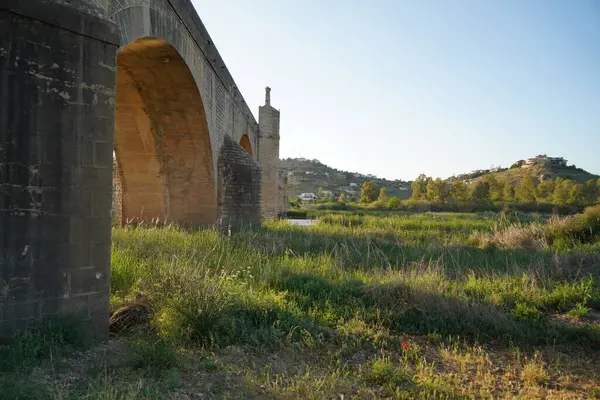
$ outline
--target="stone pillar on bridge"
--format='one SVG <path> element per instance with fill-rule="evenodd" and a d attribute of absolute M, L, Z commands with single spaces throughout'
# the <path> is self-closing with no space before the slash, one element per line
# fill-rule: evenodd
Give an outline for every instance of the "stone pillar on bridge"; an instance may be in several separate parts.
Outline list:
<path fill-rule="evenodd" d="M 44 2 L 35 0 L 1 0 L 0 5 L 0 336 L 9 336 L 17 330 L 40 324 L 48 315 L 69 314 L 78 316 L 98 339 L 108 336 L 109 274 L 111 238 L 111 196 L 116 56 L 119 40 L 116 26 L 83 3 Z"/>
<path fill-rule="evenodd" d="M 261 184 L 262 188 L 261 193 L 261 212 L 262 218 L 273 218 L 278 216 L 282 212 L 279 185 L 279 140 L 280 112 L 271 106 L 270 92 L 271 88 L 266 87 L 265 105 L 259 107 L 259 126 L 258 149 L 258 162 L 261 166 L 262 174 Z"/>

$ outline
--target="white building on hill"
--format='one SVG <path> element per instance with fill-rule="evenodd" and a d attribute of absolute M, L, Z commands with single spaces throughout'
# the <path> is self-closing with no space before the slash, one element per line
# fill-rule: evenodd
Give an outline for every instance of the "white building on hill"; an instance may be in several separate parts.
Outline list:
<path fill-rule="evenodd" d="M 317 199 L 319 197 L 314 193 L 302 193 L 297 197 L 300 199 L 304 201 L 313 200 Z"/>
<path fill-rule="evenodd" d="M 562 157 L 549 157 L 545 154 L 540 154 L 533 158 L 527 159 L 525 163 L 522 167 L 528 167 L 537 164 L 553 166 L 560 166 L 564 167 L 567 166 L 567 160 Z"/>

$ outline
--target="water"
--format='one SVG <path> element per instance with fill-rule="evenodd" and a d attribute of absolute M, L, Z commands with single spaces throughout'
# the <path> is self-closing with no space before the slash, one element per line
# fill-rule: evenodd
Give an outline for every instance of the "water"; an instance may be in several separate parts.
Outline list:
<path fill-rule="evenodd" d="M 316 224 L 317 221 L 316 220 L 306 219 L 288 219 L 288 221 L 291 225 L 304 226 L 311 226 L 315 224 Z"/>

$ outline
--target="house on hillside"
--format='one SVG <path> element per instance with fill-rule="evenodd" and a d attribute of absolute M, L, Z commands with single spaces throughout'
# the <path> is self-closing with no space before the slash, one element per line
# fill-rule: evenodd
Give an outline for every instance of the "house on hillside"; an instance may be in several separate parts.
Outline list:
<path fill-rule="evenodd" d="M 314 193 L 301 193 L 298 197 L 300 200 L 305 201 L 314 200 L 318 198 L 318 196 Z"/>
<path fill-rule="evenodd" d="M 562 157 L 548 157 L 547 160 L 548 163 L 552 166 L 566 167 L 567 165 L 567 160 Z"/>
<path fill-rule="evenodd" d="M 333 197 L 333 192 L 329 190 L 322 190 L 322 197 Z"/>
<path fill-rule="evenodd" d="M 540 154 L 535 157 L 527 159 L 522 166 L 523 168 L 527 168 L 533 165 L 546 165 L 550 166 L 563 167 L 567 166 L 567 160 L 562 157 L 549 157 L 545 154 Z"/>

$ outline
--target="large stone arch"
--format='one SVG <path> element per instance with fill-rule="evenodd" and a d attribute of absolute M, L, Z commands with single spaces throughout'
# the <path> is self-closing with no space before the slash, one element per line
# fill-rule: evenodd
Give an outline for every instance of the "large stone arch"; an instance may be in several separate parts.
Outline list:
<path fill-rule="evenodd" d="M 248 135 L 243 135 L 240 140 L 239 143 L 242 148 L 251 156 L 253 156 L 253 154 L 252 145 Z"/>
<path fill-rule="evenodd" d="M 115 148 L 122 194 L 122 215 L 124 219 L 161 220 L 207 224 L 216 222 L 217 214 L 212 147 L 203 103 L 195 81 L 185 61 L 174 47 L 163 40 L 152 37 L 144 37 L 136 40 L 121 48 L 117 55 L 117 74 L 115 120 Z"/>
<path fill-rule="evenodd" d="M 217 191 L 221 190 L 223 217 L 231 222 L 256 222 L 275 215 L 278 207 L 275 176 L 278 163 L 279 111 L 270 106 L 268 91 L 265 106 L 259 108 L 259 123 L 251 113 L 190 0 L 83 0 L 76 1 L 0 0 L 0 73 L 10 79 L 0 83 L 0 103 L 0 304 L 0 337 L 12 335 L 15 330 L 41 323 L 45 318 L 57 314 L 73 314 L 85 321 L 94 335 L 106 338 L 110 290 L 112 172 L 117 174 L 115 191 L 127 193 L 113 215 L 134 218 L 158 218 L 176 221 L 215 222 Z M 252 157 L 238 143 L 245 134 L 251 141 Z M 207 194 L 208 201 L 200 201 L 198 193 Z"/>
<path fill-rule="evenodd" d="M 105 4 L 106 15 L 117 24 L 122 45 L 134 43 L 141 39 L 149 37 L 158 39 L 168 44 L 177 51 L 189 69 L 192 76 L 196 83 L 202 101 L 212 152 L 214 201 L 219 198 L 219 181 L 217 161 L 226 136 L 239 143 L 242 137 L 247 137 L 251 145 L 253 159 L 259 163 L 258 149 L 259 133 L 258 124 L 226 67 L 224 62 L 194 10 L 184 10 L 192 5 L 186 0 L 173 2 L 165 0 L 134 0 L 120 1 L 108 0 Z M 159 217 L 160 213 L 144 208 L 145 218 Z M 123 202 L 123 215 L 126 219 L 132 217 L 126 210 L 126 202 Z M 214 209 L 220 209 L 217 204 Z"/>

